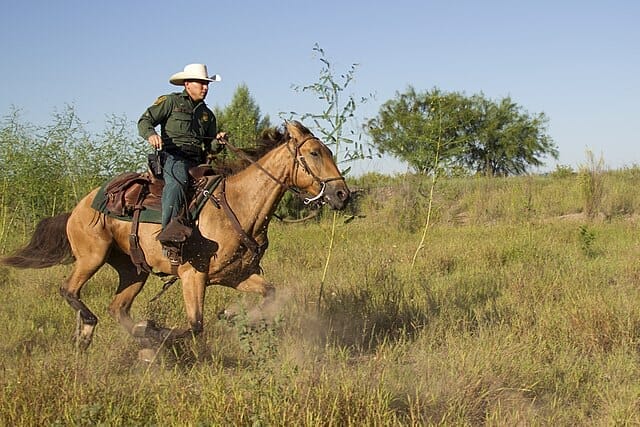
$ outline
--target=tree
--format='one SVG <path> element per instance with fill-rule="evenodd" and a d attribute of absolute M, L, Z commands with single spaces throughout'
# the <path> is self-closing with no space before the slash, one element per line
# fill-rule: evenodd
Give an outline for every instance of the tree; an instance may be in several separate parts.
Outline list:
<path fill-rule="evenodd" d="M 531 116 L 509 98 L 505 98 L 497 103 L 486 98 L 482 94 L 467 97 L 460 93 L 444 93 L 436 88 L 426 93 L 417 93 L 411 86 L 406 92 L 383 104 L 377 117 L 368 121 L 366 128 L 374 143 L 381 152 L 387 152 L 405 161 L 419 173 L 428 173 L 439 167 L 451 170 L 455 167 L 461 167 L 469 171 L 484 174 L 489 176 L 519 174 L 526 172 L 528 167 L 543 165 L 542 156 L 557 158 L 558 152 L 552 140 L 546 133 L 547 120 L 544 113 Z M 433 164 L 438 157 L 439 165 Z"/>
<path fill-rule="evenodd" d="M 444 93 L 437 89 L 423 94 L 418 93 L 410 86 L 405 94 L 396 93 L 396 99 L 385 102 L 381 107 L 378 116 L 368 121 L 365 127 L 372 139 L 374 144 L 381 153 L 389 153 L 406 162 L 419 173 L 429 173 L 439 166 L 435 162 L 447 164 L 458 156 L 467 142 L 474 122 L 471 101 L 458 93 Z"/>
<path fill-rule="evenodd" d="M 334 151 L 334 158 L 338 163 L 341 158 L 347 161 L 365 157 L 363 146 L 359 141 L 360 137 L 359 133 L 351 132 L 351 138 L 345 136 L 345 130 L 348 120 L 353 119 L 358 103 L 352 94 L 344 100 L 343 93 L 353 81 L 357 64 L 353 64 L 347 73 L 340 75 L 341 82 L 339 82 L 323 49 L 316 43 L 313 50 L 319 54 L 322 65 L 319 78 L 316 82 L 302 87 L 294 86 L 295 91 L 310 92 L 316 95 L 324 104 L 322 112 L 301 114 L 301 120 L 311 119 L 325 141 Z M 328 251 L 322 275 L 318 298 L 318 309 L 320 309 L 323 296 L 324 285 L 328 270 L 336 234 L 337 214 L 334 210 Z M 280 207 L 285 206 L 287 202 L 286 198 L 281 201 Z M 361 98 L 360 103 L 366 102 L 368 98 Z M 345 146 L 344 154 L 340 151 L 343 145 Z M 292 111 L 293 116 L 298 115 Z M 342 173 L 347 174 L 348 170 Z"/>
<path fill-rule="evenodd" d="M 501 100 L 497 103 L 489 100 L 481 95 L 477 95 L 472 98 L 476 113 L 477 127 L 476 131 L 469 140 L 463 154 L 459 160 L 461 164 L 476 172 L 489 176 L 497 176 L 518 175 L 526 172 L 527 168 L 531 166 L 540 166 L 544 164 L 541 158 L 546 155 L 557 159 L 558 152 L 550 137 L 545 132 L 547 119 L 544 113 L 531 116 L 524 111 L 508 97 Z"/>
<path fill-rule="evenodd" d="M 255 143 L 256 140 L 263 130 L 271 126 L 270 120 L 269 116 L 261 117 L 260 109 L 250 94 L 248 87 L 242 83 L 236 90 L 230 104 L 224 109 L 215 108 L 215 112 L 218 123 L 218 129 L 228 133 L 233 144 L 239 147 L 247 147 Z"/>

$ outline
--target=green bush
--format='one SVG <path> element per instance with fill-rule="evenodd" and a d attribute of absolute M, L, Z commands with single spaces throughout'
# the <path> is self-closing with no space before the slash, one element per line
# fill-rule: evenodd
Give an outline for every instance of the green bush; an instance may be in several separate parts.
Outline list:
<path fill-rule="evenodd" d="M 18 110 L 12 110 L 0 124 L 0 205 L 2 217 L 0 224 L 4 224 L 2 237 L 4 242 L 8 229 L 30 228 L 43 217 L 70 210 L 91 190 L 117 174 L 127 171 L 141 170 L 146 160 L 147 147 L 129 132 L 133 127 L 125 118 L 113 116 L 107 120 L 104 131 L 96 135 L 92 135 L 77 115 L 73 107 L 67 106 L 64 110 L 53 115 L 53 125 L 39 127 L 24 122 Z"/>

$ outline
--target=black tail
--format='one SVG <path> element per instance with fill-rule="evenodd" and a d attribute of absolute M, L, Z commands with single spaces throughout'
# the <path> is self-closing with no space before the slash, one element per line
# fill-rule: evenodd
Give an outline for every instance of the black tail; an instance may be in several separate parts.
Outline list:
<path fill-rule="evenodd" d="M 41 220 L 38 224 L 29 243 L 24 247 L 13 254 L 6 257 L 0 258 L 0 264 L 18 268 L 45 268 L 60 264 L 66 264 L 72 262 L 74 259 L 66 232 L 66 226 L 71 213 L 66 213 Z"/>

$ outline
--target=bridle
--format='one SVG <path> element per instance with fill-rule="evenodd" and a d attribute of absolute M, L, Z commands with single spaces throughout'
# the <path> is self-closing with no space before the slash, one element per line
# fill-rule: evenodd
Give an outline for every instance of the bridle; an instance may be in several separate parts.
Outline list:
<path fill-rule="evenodd" d="M 315 174 L 309 166 L 304 156 L 300 152 L 301 147 L 307 142 L 311 140 L 317 140 L 322 146 L 326 148 L 320 139 L 314 136 L 309 136 L 296 145 L 295 152 L 291 150 L 289 143 L 287 141 L 287 147 L 294 160 L 294 165 L 292 169 L 292 177 L 296 175 L 297 168 L 301 166 L 304 172 L 311 176 L 314 182 L 320 184 L 321 188 L 319 192 L 316 196 L 309 198 L 302 198 L 305 205 L 321 199 L 324 195 L 327 183 L 330 182 L 340 180 L 344 181 L 346 179 L 341 175 L 336 177 L 326 178 L 322 178 Z"/>
<path fill-rule="evenodd" d="M 300 194 L 300 190 L 296 187 L 283 182 L 272 174 L 256 161 L 248 157 L 243 151 L 226 141 L 226 146 L 236 154 L 253 164 L 270 178 L 286 190 L 291 191 L 299 197 L 303 199 L 303 204 L 309 204 L 321 199 L 324 195 L 327 183 L 338 180 L 346 180 L 342 175 L 336 177 L 322 178 L 312 171 L 303 155 L 300 152 L 301 147 L 310 140 L 317 140 L 322 146 L 326 147 L 319 138 L 312 136 L 308 136 L 300 142 L 292 149 L 288 140 L 285 144 L 292 157 L 294 163 L 292 169 L 292 177 L 296 175 L 297 170 L 300 166 L 304 172 L 311 176 L 314 182 L 318 183 L 321 187 L 320 191 L 316 196 L 310 197 L 304 197 Z"/>

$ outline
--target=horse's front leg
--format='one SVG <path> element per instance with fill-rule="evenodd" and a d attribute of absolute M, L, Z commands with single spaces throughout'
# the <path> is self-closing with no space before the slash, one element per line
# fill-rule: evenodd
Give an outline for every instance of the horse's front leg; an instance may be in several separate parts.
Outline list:
<path fill-rule="evenodd" d="M 262 295 L 264 299 L 262 303 L 267 303 L 272 301 L 275 297 L 275 287 L 265 279 L 261 276 L 257 274 L 253 274 L 244 281 L 239 283 L 236 287 L 237 290 L 244 292 L 254 293 L 258 293 Z"/>
<path fill-rule="evenodd" d="M 183 295 L 186 313 L 192 334 L 197 335 L 203 331 L 203 320 L 205 293 L 208 278 L 206 273 L 198 271 L 192 267 L 181 276 L 182 282 Z"/>
<path fill-rule="evenodd" d="M 178 340 L 200 334 L 203 330 L 203 319 L 205 292 L 207 280 L 207 275 L 196 270 L 184 264 L 181 272 L 179 269 L 179 275 L 182 282 L 182 286 L 185 309 L 190 327 L 186 329 L 175 328 L 171 329 L 158 326 L 151 320 L 139 322 L 132 328 L 132 334 L 139 339 L 150 339 L 161 345 L 166 343 L 170 344 Z"/>
<path fill-rule="evenodd" d="M 237 285 L 235 289 L 242 292 L 262 294 L 263 300 L 259 308 L 261 316 L 269 312 L 269 309 L 272 307 L 275 300 L 275 287 L 269 282 L 261 276 L 257 274 L 252 274 L 251 276 Z M 228 308 L 219 313 L 219 317 L 222 318 L 231 319 L 239 314 L 236 308 Z"/>

